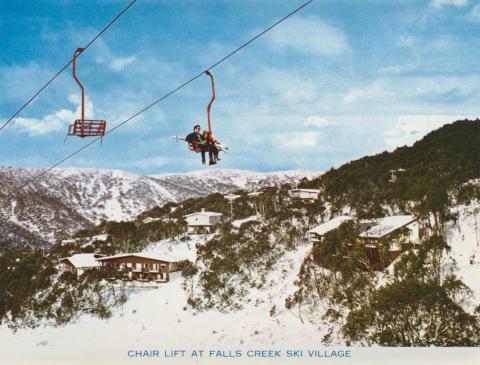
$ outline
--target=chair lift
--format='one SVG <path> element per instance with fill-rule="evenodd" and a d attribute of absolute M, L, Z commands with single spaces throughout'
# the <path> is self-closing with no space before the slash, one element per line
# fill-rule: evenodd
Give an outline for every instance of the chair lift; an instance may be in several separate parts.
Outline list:
<path fill-rule="evenodd" d="M 206 69 L 205 74 L 210 77 L 212 89 L 212 96 L 210 101 L 207 107 L 207 111 L 208 127 L 208 131 L 211 137 L 212 134 L 211 129 L 211 122 L 210 113 L 211 107 L 215 99 L 215 89 L 214 80 L 212 75 L 208 69 L 207 71 Z"/>
<path fill-rule="evenodd" d="M 208 131 L 211 137 L 212 136 L 211 127 L 211 119 L 210 115 L 211 107 L 215 99 L 215 85 L 213 76 L 208 69 L 204 73 L 208 76 L 210 77 L 212 90 L 212 96 L 208 105 L 207 104 L 207 109 Z M 200 147 L 201 143 L 194 144 L 188 143 L 188 147 L 190 151 L 197 153 L 201 152 L 201 148 Z M 228 147 L 226 146 L 222 146 L 222 145 L 218 143 L 214 145 L 217 147 L 219 151 L 223 151 L 224 152 L 228 151 Z M 176 136 L 173 138 L 176 138 L 177 142 L 180 140 L 188 142 L 185 138 L 181 138 L 181 137 Z"/>
<path fill-rule="evenodd" d="M 81 119 L 74 120 L 74 124 L 70 125 L 68 131 L 67 136 L 77 136 L 81 138 L 87 137 L 98 136 L 103 137 L 105 133 L 106 125 L 106 120 L 99 120 L 85 119 L 84 110 L 84 89 L 82 85 L 76 76 L 76 60 L 77 56 L 81 54 L 84 50 L 83 48 L 79 48 L 73 53 L 72 66 L 72 73 L 73 77 L 80 87 L 81 91 Z"/>

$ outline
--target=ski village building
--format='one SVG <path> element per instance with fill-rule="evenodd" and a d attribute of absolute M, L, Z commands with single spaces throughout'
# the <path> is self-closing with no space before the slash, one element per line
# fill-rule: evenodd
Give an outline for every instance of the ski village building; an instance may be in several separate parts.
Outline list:
<path fill-rule="evenodd" d="M 205 232 L 211 233 L 216 225 L 220 224 L 222 215 L 221 213 L 212 212 L 208 212 L 203 209 L 200 212 L 189 214 L 184 217 L 187 223 L 187 234 L 196 233 Z"/>
<path fill-rule="evenodd" d="M 314 243 L 321 242 L 323 238 L 326 233 L 338 228 L 341 224 L 345 222 L 354 219 L 349 216 L 338 216 L 312 229 L 307 232 L 307 237 L 310 242 Z"/>
<path fill-rule="evenodd" d="M 100 265 L 96 259 L 103 257 L 104 255 L 92 253 L 82 253 L 80 254 L 75 254 L 69 257 L 63 258 L 59 260 L 60 264 L 59 266 L 60 270 L 65 271 L 69 271 L 79 276 L 82 275 L 85 270 L 94 268 L 98 268 Z"/>
<path fill-rule="evenodd" d="M 289 194 L 292 199 L 309 200 L 317 200 L 319 197 L 321 190 L 319 189 L 306 189 L 296 188 L 298 189 L 293 189 L 289 190 Z"/>
<path fill-rule="evenodd" d="M 418 244 L 420 243 L 420 228 L 418 219 L 411 215 L 400 215 L 398 216 L 393 216 L 385 217 L 372 221 L 373 224 L 365 231 L 359 235 L 359 239 L 366 245 L 376 246 L 381 239 L 393 235 L 403 229 L 404 229 L 406 234 L 405 243 Z M 395 242 L 395 244 L 389 249 L 393 251 L 399 251 L 402 249 L 401 242 Z"/>
<path fill-rule="evenodd" d="M 151 281 L 157 281 L 168 282 L 170 278 L 170 273 L 178 271 L 182 268 L 181 262 L 184 260 L 166 255 L 153 253 L 127 253 L 112 256 L 99 258 L 98 261 L 101 266 L 110 266 L 116 268 L 117 270 L 125 273 L 125 279 L 130 280 Z"/>
<path fill-rule="evenodd" d="M 368 261 L 377 265 L 380 263 L 379 247 L 383 244 L 381 240 L 386 240 L 390 238 L 390 245 L 388 248 L 390 255 L 391 261 L 385 264 L 390 264 L 401 252 L 405 251 L 414 246 L 420 244 L 420 226 L 417 218 L 410 215 L 403 215 L 401 216 L 396 216 L 384 217 L 376 221 L 376 223 L 360 234 L 358 240 L 364 245 Z"/>
<path fill-rule="evenodd" d="M 362 245 L 365 249 L 366 256 L 371 265 L 376 268 L 384 268 L 390 264 L 399 254 L 421 243 L 421 229 L 420 224 L 417 218 L 411 215 L 396 215 L 373 220 L 363 220 L 359 222 L 361 232 L 357 238 L 357 244 Z M 307 236 L 309 240 L 312 244 L 317 244 L 322 241 L 326 233 L 338 228 L 342 223 L 353 220 L 353 217 L 345 216 L 339 216 L 308 231 Z M 389 245 L 388 249 L 389 253 L 389 258 L 387 262 L 381 262 L 379 251 L 380 246 L 388 241 Z"/>

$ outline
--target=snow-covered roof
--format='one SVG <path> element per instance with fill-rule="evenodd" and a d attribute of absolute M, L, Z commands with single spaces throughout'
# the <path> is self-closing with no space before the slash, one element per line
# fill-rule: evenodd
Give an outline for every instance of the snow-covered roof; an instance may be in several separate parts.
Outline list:
<path fill-rule="evenodd" d="M 140 252 L 138 253 L 134 253 L 118 254 L 118 255 L 103 257 L 96 260 L 101 261 L 105 261 L 107 260 L 120 258 L 129 257 L 133 256 L 142 258 L 151 259 L 168 262 L 177 262 L 182 261 L 185 259 L 167 254 L 151 253 Z"/>
<path fill-rule="evenodd" d="M 259 220 L 259 216 L 258 215 L 254 215 L 243 219 L 238 220 L 234 220 L 232 223 L 233 226 L 238 228 L 243 224 L 252 221 L 257 221 Z"/>
<path fill-rule="evenodd" d="M 177 222 L 177 219 L 175 218 L 160 218 L 162 217 L 155 218 L 151 217 L 147 217 L 141 222 L 144 223 L 144 224 L 158 221 L 167 222 Z"/>
<path fill-rule="evenodd" d="M 92 241 L 106 241 L 108 238 L 108 234 L 99 234 L 101 235 L 96 235 L 91 237 Z"/>
<path fill-rule="evenodd" d="M 67 260 L 76 268 L 98 267 L 100 266 L 98 262 L 96 260 L 100 256 L 102 255 L 97 254 L 87 253 L 84 253 L 80 254 L 75 254 L 69 257 L 63 258 L 59 260 L 61 261 L 65 261 Z"/>
<path fill-rule="evenodd" d="M 255 191 L 257 192 L 253 192 L 246 194 L 249 196 L 258 196 L 262 194 L 262 192 L 260 191 Z"/>
<path fill-rule="evenodd" d="M 314 233 L 319 235 L 323 235 L 328 232 L 337 228 L 343 223 L 347 221 L 352 220 L 353 218 L 349 216 L 345 216 L 341 215 L 343 216 L 338 216 L 308 231 L 308 233 Z"/>
<path fill-rule="evenodd" d="M 211 216 L 222 216 L 222 214 L 220 213 L 213 212 L 201 211 L 203 212 L 198 212 L 189 214 L 184 216 L 185 218 L 197 215 Z"/>
<path fill-rule="evenodd" d="M 303 192 L 320 193 L 321 191 L 321 189 L 311 189 L 295 188 L 297 189 L 292 189 L 289 191 L 294 192 Z"/>
<path fill-rule="evenodd" d="M 224 195 L 224 198 L 228 200 L 233 200 L 237 199 L 241 197 L 240 195 L 230 194 L 226 194 L 228 195 Z"/>
<path fill-rule="evenodd" d="M 145 224 L 148 223 L 156 221 L 159 221 L 163 219 L 160 217 L 156 218 L 150 217 L 148 217 L 146 218 L 141 222 Z"/>
<path fill-rule="evenodd" d="M 416 220 L 415 216 L 411 215 L 399 215 L 395 216 L 384 217 L 377 220 L 375 225 L 364 232 L 360 234 L 360 237 L 367 238 L 380 238 Z"/>
<path fill-rule="evenodd" d="M 63 245 L 72 243 L 76 243 L 76 240 L 74 239 L 64 239 L 66 240 L 62 240 L 61 243 Z"/>

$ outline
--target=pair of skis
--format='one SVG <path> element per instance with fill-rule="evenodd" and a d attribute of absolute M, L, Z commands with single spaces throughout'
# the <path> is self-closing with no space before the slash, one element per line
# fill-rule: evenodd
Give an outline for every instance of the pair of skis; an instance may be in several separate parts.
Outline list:
<path fill-rule="evenodd" d="M 214 146 L 220 151 L 222 151 L 226 153 L 229 149 L 228 146 L 225 146 L 218 143 L 214 144 Z M 174 138 L 175 138 L 177 142 L 179 141 L 183 141 L 188 143 L 185 138 L 176 136 L 171 137 Z M 209 144 L 199 142 L 196 144 L 204 146 L 209 146 Z"/>

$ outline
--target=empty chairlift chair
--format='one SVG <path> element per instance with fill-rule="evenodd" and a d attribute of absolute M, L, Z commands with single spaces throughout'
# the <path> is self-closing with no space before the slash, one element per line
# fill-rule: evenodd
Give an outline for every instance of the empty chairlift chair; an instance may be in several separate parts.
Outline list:
<path fill-rule="evenodd" d="M 72 73 L 73 77 L 80 87 L 81 91 L 81 119 L 74 120 L 74 124 L 70 125 L 68 131 L 67 136 L 77 136 L 81 138 L 88 137 L 103 137 L 105 133 L 106 125 L 106 120 L 101 120 L 85 119 L 84 110 L 84 89 L 82 85 L 76 76 L 76 60 L 77 56 L 83 52 L 84 48 L 79 48 L 73 53 L 72 66 Z"/>

